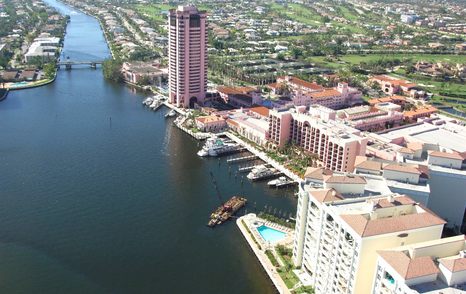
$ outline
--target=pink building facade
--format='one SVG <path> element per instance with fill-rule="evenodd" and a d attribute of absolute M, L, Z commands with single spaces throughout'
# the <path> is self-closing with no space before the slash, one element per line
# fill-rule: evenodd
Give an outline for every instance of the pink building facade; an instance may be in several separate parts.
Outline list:
<path fill-rule="evenodd" d="M 208 35 L 206 29 L 206 13 L 198 11 L 195 6 L 180 6 L 176 9 L 170 10 L 168 21 L 169 31 L 169 101 L 178 107 L 191 108 L 196 104 L 202 104 L 206 96 L 207 82 L 207 41 Z"/>
<path fill-rule="evenodd" d="M 299 107 L 297 112 L 271 110 L 269 114 L 269 140 L 278 147 L 282 147 L 289 143 L 293 143 L 301 147 L 307 151 L 318 155 L 324 167 L 332 170 L 345 172 L 353 169 L 354 167 L 356 156 L 365 154 L 367 139 L 360 134 L 359 130 L 349 127 L 332 120 L 327 121 L 317 117 L 316 118 L 305 112 L 305 107 Z"/>
<path fill-rule="evenodd" d="M 308 107 L 312 105 L 321 105 L 333 109 L 338 109 L 356 104 L 362 102 L 362 93 L 356 88 L 349 87 L 347 83 L 339 83 L 337 87 L 331 88 L 326 88 L 313 82 L 308 82 L 292 76 L 285 76 L 283 77 L 278 77 L 276 83 L 269 85 L 269 86 L 275 94 L 280 93 L 284 89 L 283 85 L 286 85 L 287 90 L 290 91 L 290 97 L 294 106 L 304 106 Z"/>

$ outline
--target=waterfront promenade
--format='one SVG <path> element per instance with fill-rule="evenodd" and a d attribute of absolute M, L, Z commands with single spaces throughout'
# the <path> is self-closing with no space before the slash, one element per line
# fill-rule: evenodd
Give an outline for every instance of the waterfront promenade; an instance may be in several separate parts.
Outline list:
<path fill-rule="evenodd" d="M 291 292 L 286 285 L 265 253 L 265 252 L 260 249 L 253 238 L 248 231 L 248 230 L 243 223 L 251 215 L 247 215 L 241 217 L 236 220 L 236 223 L 242 234 L 246 240 L 254 254 L 255 254 L 260 263 L 274 285 L 280 294 L 291 294 Z"/>
<path fill-rule="evenodd" d="M 300 183 L 303 179 L 298 176 L 282 165 L 282 164 L 271 158 L 264 152 L 259 150 L 250 144 L 241 139 L 241 138 L 230 132 L 225 132 L 224 134 L 232 140 L 243 146 L 250 152 L 255 155 L 262 160 L 281 172 L 288 177 L 294 181 L 298 183 Z"/>

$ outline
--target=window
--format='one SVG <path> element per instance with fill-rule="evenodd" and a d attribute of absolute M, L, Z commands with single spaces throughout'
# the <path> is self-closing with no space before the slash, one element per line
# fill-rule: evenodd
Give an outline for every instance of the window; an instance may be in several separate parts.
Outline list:
<path fill-rule="evenodd" d="M 192 27 L 200 27 L 200 16 L 198 15 L 191 15 L 189 21 L 189 26 Z"/>

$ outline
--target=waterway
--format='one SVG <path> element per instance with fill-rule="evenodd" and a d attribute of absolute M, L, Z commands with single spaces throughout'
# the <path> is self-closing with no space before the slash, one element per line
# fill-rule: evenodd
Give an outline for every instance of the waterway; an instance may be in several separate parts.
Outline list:
<path fill-rule="evenodd" d="M 212 230 L 205 226 L 210 213 L 219 203 L 208 173 L 214 171 L 223 198 L 236 194 L 244 194 L 249 200 L 248 211 L 267 205 L 294 214 L 297 201 L 290 192 L 268 189 L 264 183 L 250 183 L 230 176 L 225 159 L 201 159 L 196 156 L 197 142 L 176 128 L 163 117 L 165 110 L 154 113 L 141 106 L 144 95 L 124 86 L 108 83 L 103 78 L 101 70 L 82 67 L 70 71 L 60 70 L 54 83 L 43 87 L 12 92 L 0 105 L 0 288 L 1 293 L 274 293 L 274 289 L 234 223 L 230 222 Z M 75 60 L 97 60 L 110 56 L 98 21 L 54 0 L 45 1 L 71 16 L 65 41 L 64 54 Z"/>

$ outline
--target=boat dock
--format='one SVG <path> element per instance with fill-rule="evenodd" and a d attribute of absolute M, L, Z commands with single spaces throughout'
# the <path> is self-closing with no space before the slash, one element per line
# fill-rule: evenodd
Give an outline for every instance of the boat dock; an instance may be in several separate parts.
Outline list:
<path fill-rule="evenodd" d="M 242 167 L 241 166 L 238 170 L 238 172 L 242 173 L 249 172 L 253 169 L 259 166 L 264 164 L 260 164 L 254 165 L 253 163 L 253 165 Z M 270 166 L 267 164 L 265 164 L 266 166 Z"/>
<path fill-rule="evenodd" d="M 292 172 L 286 168 L 281 164 L 275 160 L 274 160 L 268 156 L 263 152 L 257 149 L 250 144 L 240 139 L 240 138 L 233 134 L 229 132 L 225 132 L 224 134 L 236 142 L 246 147 L 248 151 L 255 155 L 258 158 L 269 164 L 273 167 L 280 171 L 286 176 L 294 181 L 298 183 L 302 181 L 302 178 Z"/>
<path fill-rule="evenodd" d="M 235 158 L 227 159 L 227 163 L 235 163 L 247 161 L 253 160 L 257 158 L 257 156 L 255 155 L 247 155 L 249 156 L 239 157 Z M 244 150 L 246 150 L 245 146 L 244 148 L 243 146 Z"/>

